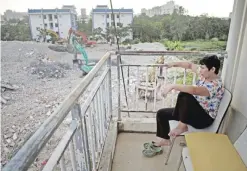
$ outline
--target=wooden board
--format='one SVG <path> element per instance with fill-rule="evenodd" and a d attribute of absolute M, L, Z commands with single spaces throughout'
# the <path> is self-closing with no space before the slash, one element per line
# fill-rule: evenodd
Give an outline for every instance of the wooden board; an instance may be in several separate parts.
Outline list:
<path fill-rule="evenodd" d="M 227 136 L 222 134 L 209 133 L 203 132 L 205 133 L 199 132 L 201 133 L 193 133 L 185 135 L 185 137 L 189 151 L 194 171 L 247 171 L 247 169 L 236 150 L 232 144 Z"/>

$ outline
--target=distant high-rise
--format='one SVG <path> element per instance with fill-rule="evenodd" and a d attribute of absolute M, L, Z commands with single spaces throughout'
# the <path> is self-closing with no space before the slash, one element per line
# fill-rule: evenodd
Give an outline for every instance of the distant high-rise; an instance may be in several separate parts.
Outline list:
<path fill-rule="evenodd" d="M 87 18 L 86 12 L 86 8 L 81 8 L 81 18 Z"/>
<path fill-rule="evenodd" d="M 4 17 L 7 21 L 11 19 L 17 19 L 22 20 L 26 15 L 27 17 L 27 13 L 25 12 L 18 12 L 10 10 L 6 10 L 4 13 Z"/>
<path fill-rule="evenodd" d="M 157 6 L 152 8 L 153 9 L 144 9 L 146 8 L 141 9 L 141 13 L 144 14 L 145 14 L 150 17 L 157 15 L 172 14 L 174 10 L 178 8 L 177 4 L 176 6 L 174 1 L 170 1 L 165 4 L 161 6 Z"/>

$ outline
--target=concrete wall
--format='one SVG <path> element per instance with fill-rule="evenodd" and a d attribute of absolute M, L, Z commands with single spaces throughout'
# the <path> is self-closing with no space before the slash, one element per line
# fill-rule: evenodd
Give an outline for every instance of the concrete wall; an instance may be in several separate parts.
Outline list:
<path fill-rule="evenodd" d="M 69 29 L 72 27 L 71 22 L 71 14 L 64 14 L 60 16 L 59 19 L 59 31 L 60 37 L 65 38 L 67 38 Z"/>
<path fill-rule="evenodd" d="M 229 135 L 230 139 L 234 142 L 246 127 L 247 125 L 247 81 L 246 77 L 247 67 L 246 68 L 247 62 L 247 26 L 246 28 L 247 22 L 247 0 L 235 0 L 233 10 L 232 18 L 227 46 L 228 58 L 224 62 L 224 66 L 222 76 L 224 80 L 225 86 L 228 89 L 232 92 L 233 96 L 232 102 L 225 121 L 227 127 L 225 131 Z"/>
<path fill-rule="evenodd" d="M 38 30 L 37 32 L 37 27 L 44 28 L 43 22 L 43 18 L 41 14 L 31 14 L 30 16 L 29 14 L 30 23 L 30 27 L 32 34 L 32 39 L 34 39 L 38 38 L 39 32 Z"/>

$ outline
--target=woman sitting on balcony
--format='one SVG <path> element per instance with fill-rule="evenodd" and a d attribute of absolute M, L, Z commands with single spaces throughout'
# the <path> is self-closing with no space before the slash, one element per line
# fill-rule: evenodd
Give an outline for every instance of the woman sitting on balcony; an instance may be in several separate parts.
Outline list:
<path fill-rule="evenodd" d="M 214 56 L 204 57 L 200 62 L 200 66 L 189 62 L 180 62 L 168 63 L 167 66 L 168 68 L 175 67 L 179 67 L 187 69 L 191 69 L 195 73 L 199 74 L 199 80 L 197 81 L 195 86 L 191 85 L 165 85 L 160 87 L 160 90 L 163 96 L 166 96 L 166 94 L 173 90 L 180 91 L 178 95 L 177 102 L 175 108 L 166 108 L 158 110 L 156 117 L 157 123 L 157 140 L 150 143 L 155 146 L 165 146 L 170 145 L 170 137 L 174 137 L 188 131 L 187 123 L 197 129 L 203 129 L 210 126 L 213 122 L 216 117 L 219 105 L 224 93 L 223 83 L 218 74 L 220 67 L 220 61 L 217 56 L 213 55 Z M 169 120 L 175 120 L 179 121 L 178 126 L 174 129 L 170 131 Z"/>

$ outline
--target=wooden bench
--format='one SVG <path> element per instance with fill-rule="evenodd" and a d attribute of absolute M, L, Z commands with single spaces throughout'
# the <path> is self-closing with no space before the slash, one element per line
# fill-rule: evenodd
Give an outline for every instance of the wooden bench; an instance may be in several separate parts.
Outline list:
<path fill-rule="evenodd" d="M 233 145 L 230 141 L 227 135 L 222 134 L 208 133 L 204 132 L 198 133 L 194 133 L 186 134 L 185 137 L 187 147 L 183 149 L 182 153 L 182 157 L 186 171 L 247 171 L 247 129 L 244 131 Z"/>

